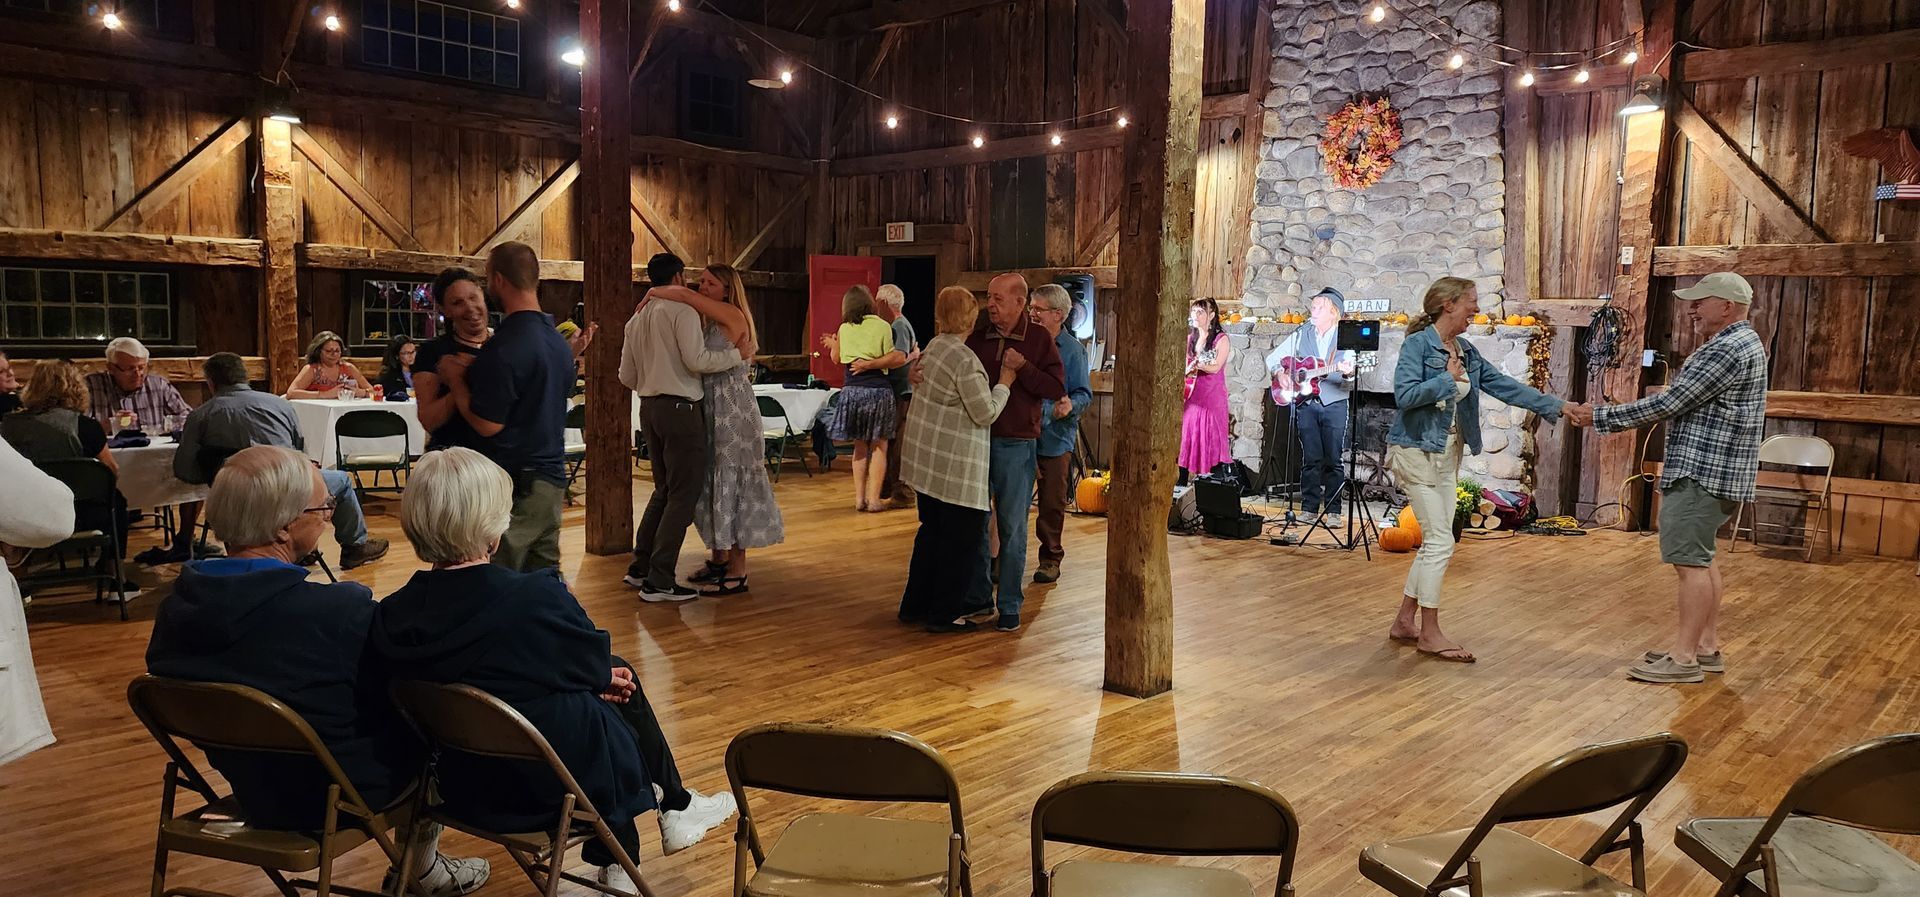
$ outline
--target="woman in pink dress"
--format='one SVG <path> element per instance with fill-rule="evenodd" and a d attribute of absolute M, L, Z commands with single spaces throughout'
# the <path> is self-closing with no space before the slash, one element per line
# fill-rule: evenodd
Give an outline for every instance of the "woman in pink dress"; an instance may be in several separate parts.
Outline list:
<path fill-rule="evenodd" d="M 1206 475 L 1217 465 L 1230 462 L 1229 433 L 1230 422 L 1224 370 L 1230 360 L 1231 344 L 1221 327 L 1215 300 L 1202 298 L 1191 302 L 1187 359 L 1185 375 L 1191 386 L 1186 397 L 1178 462 L 1185 475 Z"/>

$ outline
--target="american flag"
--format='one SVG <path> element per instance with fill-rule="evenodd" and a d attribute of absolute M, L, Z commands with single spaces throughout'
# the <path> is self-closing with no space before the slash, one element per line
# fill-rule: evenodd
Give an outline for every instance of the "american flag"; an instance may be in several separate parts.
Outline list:
<path fill-rule="evenodd" d="M 1883 184 L 1876 188 L 1874 198 L 1878 201 L 1901 200 L 1920 200 L 1920 183 Z"/>

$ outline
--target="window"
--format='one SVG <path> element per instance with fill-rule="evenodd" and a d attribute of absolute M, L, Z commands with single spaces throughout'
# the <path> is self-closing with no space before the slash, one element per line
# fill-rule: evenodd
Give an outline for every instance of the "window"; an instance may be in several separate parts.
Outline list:
<path fill-rule="evenodd" d="M 743 83 L 737 74 L 691 69 L 685 71 L 681 108 L 682 127 L 685 138 L 709 143 L 742 144 L 746 136 L 742 111 Z"/>
<path fill-rule="evenodd" d="M 517 19 L 430 0 L 363 0 L 360 35 L 362 61 L 369 65 L 515 90 L 522 86 L 522 25 Z"/>
<path fill-rule="evenodd" d="M 376 275 L 361 278 L 352 297 L 348 339 L 356 347 L 366 348 L 383 347 L 392 338 L 403 334 L 420 341 L 432 339 L 445 332 L 446 327 L 436 308 L 430 293 L 430 281 L 401 275 Z M 490 307 L 488 317 L 496 325 L 502 316 Z"/>
<path fill-rule="evenodd" d="M 163 272 L 126 270 L 81 270 L 0 266 L 0 339 L 40 343 L 100 343 L 127 335 L 150 345 L 176 345 L 176 325 L 171 300 L 171 275 Z"/>

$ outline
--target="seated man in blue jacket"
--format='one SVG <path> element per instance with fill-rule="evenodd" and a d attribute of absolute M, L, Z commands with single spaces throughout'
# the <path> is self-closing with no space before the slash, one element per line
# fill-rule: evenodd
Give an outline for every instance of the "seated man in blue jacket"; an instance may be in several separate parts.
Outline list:
<path fill-rule="evenodd" d="M 246 685 L 284 702 L 309 723 L 367 802 L 380 809 L 405 795 L 422 768 L 423 749 L 386 697 L 386 681 L 365 650 L 376 607 L 368 587 L 357 583 L 314 584 L 294 561 L 314 551 L 334 506 L 319 470 L 301 453 L 284 447 L 254 446 L 234 454 L 219 471 L 208 502 L 208 521 L 230 552 L 226 558 L 187 562 L 172 594 L 160 604 L 147 654 L 149 672 L 162 677 Z M 265 829 L 313 831 L 321 826 L 329 780 L 308 757 L 208 749 L 208 760 L 229 782 L 249 825 Z M 454 859 L 437 854 L 438 826 L 422 825 L 415 829 L 421 866 L 412 871 L 431 896 L 466 894 L 486 882 L 490 869 L 485 859 Z"/>

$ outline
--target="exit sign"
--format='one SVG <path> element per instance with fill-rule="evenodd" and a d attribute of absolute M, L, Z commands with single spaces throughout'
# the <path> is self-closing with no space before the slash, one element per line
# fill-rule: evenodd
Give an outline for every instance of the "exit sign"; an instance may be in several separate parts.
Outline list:
<path fill-rule="evenodd" d="M 886 242 L 895 243 L 914 242 L 914 224 L 910 220 L 900 222 L 888 222 L 885 226 L 885 236 Z"/>

